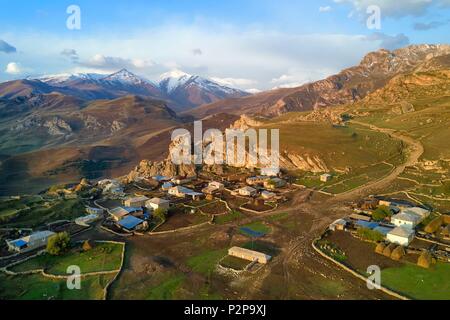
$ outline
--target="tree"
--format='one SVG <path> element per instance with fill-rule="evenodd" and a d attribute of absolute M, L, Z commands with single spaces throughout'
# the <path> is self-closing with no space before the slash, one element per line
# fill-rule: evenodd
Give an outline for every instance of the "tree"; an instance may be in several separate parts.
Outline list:
<path fill-rule="evenodd" d="M 373 212 L 372 217 L 375 221 L 379 221 L 383 220 L 387 217 L 392 215 L 391 210 L 386 206 L 380 206 Z"/>
<path fill-rule="evenodd" d="M 164 221 L 166 220 L 168 212 L 166 209 L 160 208 L 154 209 L 153 216 L 158 218 L 159 220 Z"/>
<path fill-rule="evenodd" d="M 70 237 L 68 233 L 66 232 L 61 232 L 63 233 L 58 233 L 49 238 L 47 245 L 47 252 L 51 255 L 57 256 L 60 255 L 64 254 L 69 249 L 70 245 Z"/>

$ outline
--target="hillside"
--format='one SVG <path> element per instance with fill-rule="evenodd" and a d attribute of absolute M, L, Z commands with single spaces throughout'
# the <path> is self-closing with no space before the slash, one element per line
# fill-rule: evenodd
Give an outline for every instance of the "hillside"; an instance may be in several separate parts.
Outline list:
<path fill-rule="evenodd" d="M 344 70 L 337 74 L 316 82 L 306 84 L 301 87 L 283 90 L 276 90 L 241 99 L 225 100 L 212 104 L 199 107 L 189 112 L 193 116 L 200 118 L 206 115 L 213 114 L 219 110 L 239 114 L 256 114 L 268 116 L 275 116 L 294 111 L 306 111 L 324 107 L 342 105 L 357 102 L 370 93 L 384 86 L 389 80 L 398 75 L 411 72 L 418 68 L 437 68 L 439 64 L 435 61 L 429 63 L 435 58 L 450 54 L 450 45 L 415 45 L 393 51 L 383 49 L 366 55 L 358 65 Z M 448 57 L 440 59 L 440 63 L 447 63 Z"/>

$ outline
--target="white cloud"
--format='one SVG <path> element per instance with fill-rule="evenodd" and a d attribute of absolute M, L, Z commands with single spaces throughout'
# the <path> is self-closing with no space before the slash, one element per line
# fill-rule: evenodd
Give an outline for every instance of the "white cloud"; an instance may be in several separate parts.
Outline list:
<path fill-rule="evenodd" d="M 383 33 L 377 32 L 371 35 L 367 36 L 367 40 L 372 41 L 376 41 L 380 43 L 380 47 L 385 49 L 392 50 L 407 46 L 410 42 L 408 37 L 406 35 L 402 34 L 398 34 L 394 36 L 387 35 Z"/>
<path fill-rule="evenodd" d="M 13 62 L 11 62 L 7 64 L 5 71 L 5 73 L 13 75 L 17 75 L 22 73 L 23 72 L 22 68 L 19 63 Z"/>
<path fill-rule="evenodd" d="M 335 3 L 342 4 L 350 4 L 359 15 L 366 15 L 366 11 L 369 6 L 374 5 L 379 6 L 383 17 L 391 17 L 398 18 L 408 16 L 421 16 L 425 14 L 430 6 L 435 5 L 442 7 L 450 6 L 450 0 L 434 0 L 436 1 L 428 0 L 334 0 Z"/>
<path fill-rule="evenodd" d="M 363 35 L 335 34 L 295 34 L 268 30 L 264 28 L 242 29 L 219 25 L 180 25 L 176 24 L 164 25 L 152 29 L 138 30 L 124 38 L 116 34 L 103 35 L 100 42 L 98 36 L 90 34 L 74 40 L 53 35 L 28 33 L 15 35 L 15 43 L 25 53 L 21 58 L 21 63 L 32 66 L 38 74 L 62 73 L 71 71 L 109 73 L 124 68 L 153 80 L 157 80 L 160 74 L 175 69 L 180 69 L 188 73 L 221 80 L 229 85 L 245 90 L 254 89 L 266 90 L 276 86 L 302 83 L 320 79 L 337 72 L 344 68 L 357 64 L 365 54 L 379 48 L 379 41 L 370 41 Z M 72 56 L 76 52 L 78 60 L 73 61 L 60 54 L 67 48 L 74 49 L 64 52 Z M 291 80 L 271 82 L 283 75 L 292 76 Z M 202 55 L 193 55 L 193 48 L 201 48 Z M 41 49 L 35 50 L 37 43 Z M 329 52 L 334 52 L 331 60 Z"/>
<path fill-rule="evenodd" d="M 322 12 L 327 12 L 331 11 L 332 7 L 331 9 L 331 6 L 320 6 L 319 8 L 319 12 L 324 13 Z"/>
<path fill-rule="evenodd" d="M 234 87 L 243 87 L 257 84 L 257 81 L 251 79 L 233 78 L 225 78 L 211 77 L 210 79 L 213 81 L 223 85 Z"/>
<path fill-rule="evenodd" d="M 101 70 L 110 71 L 112 72 L 118 69 L 127 68 L 136 70 L 137 69 L 144 69 L 152 67 L 154 63 L 150 61 L 142 59 L 131 59 L 112 56 L 107 56 L 100 54 L 96 54 L 88 60 L 78 62 L 79 66 Z"/>
<path fill-rule="evenodd" d="M 247 92 L 252 94 L 256 94 L 262 92 L 262 90 L 254 88 L 249 89 L 245 90 Z"/>

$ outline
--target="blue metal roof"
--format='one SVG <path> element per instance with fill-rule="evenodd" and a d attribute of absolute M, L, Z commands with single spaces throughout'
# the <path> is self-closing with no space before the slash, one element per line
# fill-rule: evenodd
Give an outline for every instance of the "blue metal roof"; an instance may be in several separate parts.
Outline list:
<path fill-rule="evenodd" d="M 121 207 L 129 213 L 132 213 L 142 211 L 142 208 L 132 207 Z"/>
<path fill-rule="evenodd" d="M 358 226 L 370 229 L 373 229 L 379 226 L 380 225 L 376 222 L 369 222 L 361 220 L 358 220 L 355 224 Z"/>
<path fill-rule="evenodd" d="M 378 232 L 386 236 L 389 232 L 393 230 L 393 228 L 383 227 L 384 226 L 379 226 L 373 229 L 373 230 Z"/>
<path fill-rule="evenodd" d="M 133 216 L 128 216 L 124 218 L 119 222 L 119 225 L 128 230 L 133 230 L 135 227 L 144 222 L 144 220 L 142 220 Z"/>
<path fill-rule="evenodd" d="M 18 239 L 11 242 L 15 247 L 16 247 L 20 248 L 27 245 L 27 242 L 25 240 L 21 239 Z"/>
<path fill-rule="evenodd" d="M 263 237 L 265 234 L 266 233 L 256 231 L 246 227 L 241 227 L 240 230 L 241 231 L 247 235 L 248 235 L 255 238 Z"/>

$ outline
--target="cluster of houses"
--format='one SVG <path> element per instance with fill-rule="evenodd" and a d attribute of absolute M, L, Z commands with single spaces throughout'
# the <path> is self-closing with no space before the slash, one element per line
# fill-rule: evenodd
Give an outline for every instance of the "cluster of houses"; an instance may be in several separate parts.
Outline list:
<path fill-rule="evenodd" d="M 347 219 L 339 219 L 333 222 L 329 227 L 332 230 L 343 230 L 351 225 L 356 228 L 366 228 L 377 232 L 383 235 L 386 241 L 406 247 L 414 240 L 417 226 L 427 218 L 431 214 L 430 210 L 416 206 L 408 201 L 384 199 L 373 198 L 363 203 L 363 210 L 357 210 L 358 213 L 351 214 Z M 385 221 L 373 221 L 370 215 L 370 211 L 365 209 L 374 209 L 380 206 L 389 208 L 393 214 L 391 217 L 387 217 Z"/>
<path fill-rule="evenodd" d="M 108 211 L 112 219 L 118 227 L 128 232 L 137 231 L 143 231 L 147 229 L 149 225 L 148 222 L 151 218 L 154 211 L 158 209 L 169 210 L 170 204 L 169 200 L 158 198 L 154 198 L 150 199 L 145 196 L 126 198 L 124 201 L 124 206 L 117 207 Z"/>

